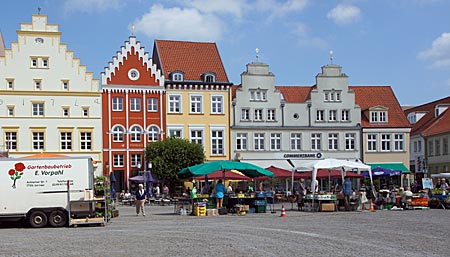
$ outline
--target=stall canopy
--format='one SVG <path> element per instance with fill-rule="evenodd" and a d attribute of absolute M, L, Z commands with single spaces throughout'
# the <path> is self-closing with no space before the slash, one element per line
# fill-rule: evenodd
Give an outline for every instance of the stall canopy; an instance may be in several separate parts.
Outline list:
<path fill-rule="evenodd" d="M 378 167 L 371 170 L 372 176 L 373 177 L 393 176 L 397 176 L 402 174 L 402 171 L 398 170 L 385 169 L 385 168 Z M 370 177 L 369 171 L 366 171 L 361 174 L 365 177 Z"/>
<path fill-rule="evenodd" d="M 202 175 L 200 175 L 198 179 L 199 180 L 201 181 L 206 180 L 204 181 L 213 180 L 223 179 L 230 180 L 250 180 L 250 178 L 241 174 L 238 173 L 233 170 L 223 172 L 223 171 L 220 170 L 204 176 Z"/>
<path fill-rule="evenodd" d="M 431 177 L 434 178 L 450 178 L 450 173 L 440 173 L 436 174 L 431 174 Z"/>
<path fill-rule="evenodd" d="M 265 169 L 268 170 L 272 172 L 274 174 L 273 177 L 278 178 L 291 178 L 292 174 L 292 171 L 288 170 L 273 166 L 271 166 Z M 265 176 L 257 178 L 260 180 L 266 180 L 270 178 L 266 176 Z M 294 175 L 294 179 L 300 178 L 300 174 L 296 173 Z"/>
<path fill-rule="evenodd" d="M 236 170 L 242 172 L 246 176 L 251 178 L 263 176 L 273 177 L 273 173 L 267 170 L 255 165 L 249 163 L 224 160 L 222 161 L 217 161 L 204 163 L 188 167 L 182 169 L 178 174 L 180 178 L 196 177 L 197 176 L 208 175 L 217 171 Z"/>
<path fill-rule="evenodd" d="M 367 164 L 372 167 L 370 168 L 373 170 L 377 169 L 375 168 L 380 168 L 386 170 L 399 171 L 403 174 L 411 173 L 410 172 L 410 170 L 402 163 L 374 163 L 372 164 Z"/>
<path fill-rule="evenodd" d="M 320 178 L 318 179 L 325 178 L 341 178 L 342 176 L 342 170 L 331 170 L 319 169 L 317 172 L 316 178 Z M 345 172 L 345 176 L 352 178 L 363 178 L 363 175 L 358 174 L 350 171 Z M 312 172 L 303 172 L 305 173 L 300 173 L 296 174 L 296 177 L 300 178 L 304 178 L 304 179 L 313 177 L 312 176 Z"/>

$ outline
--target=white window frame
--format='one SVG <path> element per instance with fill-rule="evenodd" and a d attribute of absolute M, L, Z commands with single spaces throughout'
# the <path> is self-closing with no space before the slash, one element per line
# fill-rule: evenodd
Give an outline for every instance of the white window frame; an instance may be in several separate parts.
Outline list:
<path fill-rule="evenodd" d="M 379 122 L 382 123 L 387 123 L 387 115 L 388 115 L 387 111 L 380 111 L 378 117 L 379 115 Z"/>
<path fill-rule="evenodd" d="M 141 98 L 137 97 L 131 97 L 130 100 L 130 111 L 133 112 L 140 112 L 141 110 Z"/>
<path fill-rule="evenodd" d="M 147 111 L 150 112 L 158 112 L 158 98 L 147 98 Z"/>
<path fill-rule="evenodd" d="M 5 149 L 8 151 L 16 151 L 18 143 L 17 145 L 18 140 L 17 137 L 18 133 L 15 131 L 5 131 Z"/>
<path fill-rule="evenodd" d="M 204 129 L 202 128 L 190 128 L 190 134 L 189 132 L 190 138 L 190 142 L 195 143 L 202 145 L 204 145 Z"/>
<path fill-rule="evenodd" d="M 391 141 L 392 135 L 387 133 L 382 133 L 380 136 L 380 145 L 381 143 L 380 151 L 383 152 L 388 152 L 392 151 L 392 145 Z"/>
<path fill-rule="evenodd" d="M 331 151 L 335 151 L 339 150 L 339 134 L 337 133 L 328 133 L 328 150 Z"/>
<path fill-rule="evenodd" d="M 8 117 L 14 117 L 15 115 L 15 106 L 7 106 L 7 113 Z"/>
<path fill-rule="evenodd" d="M 45 133 L 41 131 L 35 131 L 37 132 L 32 132 L 32 140 L 33 150 L 44 150 L 45 148 Z"/>
<path fill-rule="evenodd" d="M 123 111 L 123 97 L 112 97 L 112 111 Z"/>
<path fill-rule="evenodd" d="M 176 82 L 180 82 L 184 80 L 184 76 L 183 73 L 177 72 L 176 72 L 172 74 L 172 81 Z"/>
<path fill-rule="evenodd" d="M 280 151 L 281 149 L 281 133 L 270 133 L 270 150 L 273 151 Z"/>
<path fill-rule="evenodd" d="M 130 129 L 130 141 L 133 142 L 141 142 L 142 140 L 142 136 L 143 132 L 142 128 L 137 125 L 133 125 Z"/>
<path fill-rule="evenodd" d="M 316 110 L 316 122 L 323 122 L 325 119 L 325 111 L 323 110 Z"/>
<path fill-rule="evenodd" d="M 140 168 L 144 167 L 142 165 L 142 155 L 140 154 L 131 154 L 130 157 L 130 163 L 131 167 L 136 168 Z"/>
<path fill-rule="evenodd" d="M 224 112 L 223 95 L 211 95 L 211 114 L 223 114 Z"/>
<path fill-rule="evenodd" d="M 36 116 L 43 117 L 45 113 L 44 111 L 45 107 L 44 103 L 33 103 L 32 106 L 32 116 Z"/>
<path fill-rule="evenodd" d="M 212 128 L 210 132 L 211 136 L 210 142 L 211 144 L 211 156 L 224 156 L 225 154 L 225 128 Z"/>
<path fill-rule="evenodd" d="M 242 108 L 241 111 L 241 121 L 250 121 L 250 109 L 248 108 Z"/>
<path fill-rule="evenodd" d="M 155 142 L 159 140 L 159 133 L 160 131 L 158 127 L 156 126 L 150 126 L 148 129 L 148 142 Z"/>
<path fill-rule="evenodd" d="M 124 167 L 124 154 L 114 154 L 113 157 L 113 166 L 116 167 Z"/>
<path fill-rule="evenodd" d="M 68 131 L 64 131 L 60 132 L 60 149 L 63 151 L 71 151 L 72 149 L 72 132 Z"/>
<path fill-rule="evenodd" d="M 356 137 L 356 133 L 345 133 L 345 150 L 347 151 L 351 151 L 355 150 Z"/>
<path fill-rule="evenodd" d="M 372 134 L 367 134 L 367 151 L 370 152 L 377 152 L 378 150 L 378 134 L 376 134 L 370 133 Z"/>
<path fill-rule="evenodd" d="M 82 131 L 84 132 L 80 132 L 80 149 L 83 150 L 92 150 L 92 137 L 93 133 L 89 131 Z"/>
<path fill-rule="evenodd" d="M 267 109 L 267 121 L 276 121 L 276 115 L 275 117 L 276 111 L 276 109 L 270 108 L 272 109 Z"/>
<path fill-rule="evenodd" d="M 245 151 L 248 149 L 247 140 L 248 134 L 246 133 L 237 133 L 236 136 L 236 150 Z"/>
<path fill-rule="evenodd" d="M 259 108 L 255 109 L 254 110 L 254 117 L 253 121 L 263 121 L 263 109 Z"/>
<path fill-rule="evenodd" d="M 180 94 L 169 94 L 168 97 L 169 110 L 167 111 L 170 113 L 182 113 L 181 109 L 182 103 L 182 98 Z"/>
<path fill-rule="evenodd" d="M 329 110 L 329 114 L 328 121 L 331 122 L 336 122 L 337 120 L 337 110 Z"/>
<path fill-rule="evenodd" d="M 322 149 L 321 144 L 321 133 L 312 133 L 311 136 L 311 150 L 316 151 L 318 151 Z"/>
<path fill-rule="evenodd" d="M 397 133 L 395 134 L 394 135 L 394 151 L 404 151 L 405 149 L 405 135 L 402 133 Z"/>
<path fill-rule="evenodd" d="M 253 136 L 254 140 L 254 150 L 257 151 L 264 151 L 265 149 L 265 135 L 266 134 L 257 132 L 256 134 L 255 132 Z"/>
<path fill-rule="evenodd" d="M 302 149 L 301 145 L 302 141 L 302 134 L 300 133 L 291 133 L 290 136 L 290 146 L 292 151 L 298 151 Z"/>
<path fill-rule="evenodd" d="M 168 129 L 168 133 L 169 137 L 175 136 L 177 138 L 183 138 L 184 134 L 183 136 L 183 127 L 169 127 Z"/>
<path fill-rule="evenodd" d="M 124 140 L 125 128 L 119 125 L 117 126 L 115 126 L 112 128 L 113 142 L 123 142 Z"/>
<path fill-rule="evenodd" d="M 204 96 L 195 94 L 191 95 L 190 96 L 190 113 L 195 114 L 199 114 L 203 113 L 203 97 Z"/>
<path fill-rule="evenodd" d="M 350 110 L 346 109 L 345 109 L 341 111 L 341 121 L 345 122 L 350 121 Z"/>

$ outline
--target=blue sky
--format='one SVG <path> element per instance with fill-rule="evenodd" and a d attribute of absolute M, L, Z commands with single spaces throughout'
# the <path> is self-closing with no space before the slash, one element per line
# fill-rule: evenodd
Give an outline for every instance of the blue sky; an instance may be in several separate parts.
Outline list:
<path fill-rule="evenodd" d="M 450 95 L 450 1 L 446 0 L 255 0 L 66 0 L 17 0 L 2 2 L 2 14 L 0 18 L 0 26 L 7 49 L 17 38 L 16 32 L 22 22 L 29 23 L 38 6 L 42 7 L 41 14 L 47 14 L 49 23 L 58 24 L 62 35 L 62 39 L 88 69 L 95 73 L 95 77 L 100 78 L 100 73 L 131 34 L 131 25 L 136 24 L 134 34 L 148 52 L 152 51 L 154 39 L 164 39 L 217 42 L 230 82 L 240 84 L 240 75 L 245 69 L 246 64 L 255 60 L 255 49 L 260 48 L 259 60 L 268 64 L 275 75 L 277 85 L 313 85 L 322 66 L 329 63 L 329 51 L 333 50 L 334 63 L 342 66 L 350 81 L 350 85 L 391 85 L 401 105 L 417 105 Z"/>

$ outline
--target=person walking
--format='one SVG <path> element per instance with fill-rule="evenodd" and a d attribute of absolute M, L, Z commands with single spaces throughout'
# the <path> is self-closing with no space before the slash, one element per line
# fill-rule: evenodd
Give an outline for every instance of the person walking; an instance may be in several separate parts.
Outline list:
<path fill-rule="evenodd" d="M 143 184 L 139 184 L 138 189 L 135 194 L 136 216 L 138 216 L 140 212 L 141 211 L 142 211 L 142 215 L 145 216 L 145 210 L 144 206 L 146 198 L 146 192 L 143 188 Z"/>
<path fill-rule="evenodd" d="M 344 182 L 343 189 L 344 196 L 345 202 L 345 207 L 346 211 L 349 211 L 350 202 L 350 198 L 353 192 L 352 188 L 352 184 L 349 178 L 347 177 L 346 177 Z"/>
<path fill-rule="evenodd" d="M 302 177 L 300 180 L 298 191 L 297 202 L 298 211 L 303 210 L 304 201 L 304 197 L 306 194 L 306 188 L 305 181 Z"/>
<path fill-rule="evenodd" d="M 222 182 L 222 179 L 219 179 L 218 183 L 216 185 L 215 189 L 216 205 L 217 209 L 222 208 L 223 202 L 224 194 L 226 191 L 226 189 Z"/>

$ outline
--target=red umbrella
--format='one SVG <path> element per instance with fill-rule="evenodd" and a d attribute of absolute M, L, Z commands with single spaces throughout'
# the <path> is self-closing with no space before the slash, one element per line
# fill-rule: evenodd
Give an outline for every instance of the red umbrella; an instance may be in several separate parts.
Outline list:
<path fill-rule="evenodd" d="M 273 166 L 271 166 L 265 169 L 270 171 L 275 175 L 272 177 L 277 178 L 292 178 L 292 171 L 291 171 Z M 257 178 L 259 180 L 266 180 L 270 178 L 266 176 L 261 177 Z M 296 179 L 300 178 L 299 173 L 295 172 L 294 175 L 294 179 Z"/>

